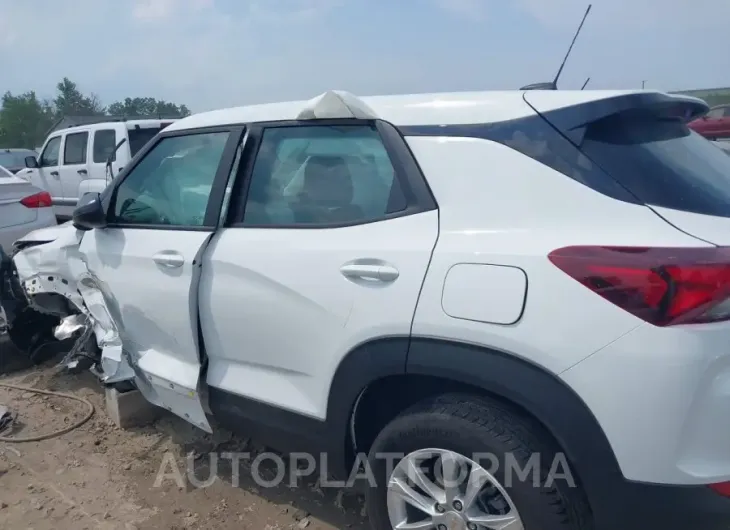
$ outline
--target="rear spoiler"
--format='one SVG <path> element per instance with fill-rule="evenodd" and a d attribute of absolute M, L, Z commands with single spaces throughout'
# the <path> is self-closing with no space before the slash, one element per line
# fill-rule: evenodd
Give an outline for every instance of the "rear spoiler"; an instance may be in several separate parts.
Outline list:
<path fill-rule="evenodd" d="M 629 111 L 644 109 L 653 114 L 669 118 L 678 118 L 686 123 L 704 115 L 710 110 L 706 102 L 698 98 L 684 95 L 673 95 L 657 92 L 638 92 L 636 93 L 624 94 L 568 107 L 552 110 L 543 116 L 549 123 L 576 144 L 580 144 L 587 125 L 607 117 Z M 529 91 L 522 95 L 526 103 L 537 113 L 543 115 L 529 102 Z"/>

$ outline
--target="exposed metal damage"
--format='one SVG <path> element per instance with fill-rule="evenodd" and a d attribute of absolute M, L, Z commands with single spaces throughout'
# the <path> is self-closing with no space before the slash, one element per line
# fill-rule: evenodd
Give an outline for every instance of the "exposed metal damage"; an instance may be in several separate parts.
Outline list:
<path fill-rule="evenodd" d="M 105 383 L 109 384 L 132 380 L 135 373 L 123 355 L 122 343 L 118 329 L 107 305 L 107 296 L 102 292 L 100 283 L 88 269 L 79 247 L 84 234 L 69 224 L 34 232 L 17 242 L 12 256 L 3 258 L 2 298 L 6 313 L 8 331 L 16 345 L 33 356 L 43 349 L 61 343 L 72 344 L 61 364 L 71 371 L 91 370 Z"/>

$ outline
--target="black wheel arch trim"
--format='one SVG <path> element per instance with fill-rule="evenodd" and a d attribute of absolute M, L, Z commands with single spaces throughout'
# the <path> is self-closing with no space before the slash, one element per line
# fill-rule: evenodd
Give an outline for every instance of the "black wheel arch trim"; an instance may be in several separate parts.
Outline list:
<path fill-rule="evenodd" d="M 593 414 L 577 393 L 556 375 L 513 354 L 457 341 L 422 337 L 373 340 L 356 348 L 345 357 L 335 374 L 329 395 L 327 419 L 328 432 L 335 434 L 344 448 L 343 437 L 349 434 L 349 425 L 355 404 L 362 391 L 382 377 L 411 374 L 435 377 L 477 388 L 515 405 L 537 419 L 563 449 L 591 499 L 604 498 L 625 482 L 615 455 L 603 430 Z M 408 342 L 407 358 L 403 359 L 403 340 Z"/>

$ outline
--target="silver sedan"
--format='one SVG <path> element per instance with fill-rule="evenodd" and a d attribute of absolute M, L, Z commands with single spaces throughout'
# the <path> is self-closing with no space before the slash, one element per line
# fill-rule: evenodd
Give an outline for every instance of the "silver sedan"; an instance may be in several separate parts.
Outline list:
<path fill-rule="evenodd" d="M 37 229 L 56 225 L 57 221 L 53 213 L 50 194 L 27 181 L 14 175 L 0 165 L 0 246 L 9 254 L 15 241 L 30 232 Z"/>

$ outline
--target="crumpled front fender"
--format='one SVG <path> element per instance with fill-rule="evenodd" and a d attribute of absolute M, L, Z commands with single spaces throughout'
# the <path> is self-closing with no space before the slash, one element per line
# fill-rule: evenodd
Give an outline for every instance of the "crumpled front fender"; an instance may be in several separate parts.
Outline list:
<path fill-rule="evenodd" d="M 134 377 L 133 369 L 124 357 L 119 331 L 106 303 L 110 293 L 103 292 L 101 282 L 89 271 L 84 254 L 78 249 L 86 232 L 76 229 L 70 222 L 55 228 L 36 230 L 18 242 L 20 248 L 12 258 L 20 284 L 25 292 L 31 307 L 41 312 L 53 311 L 51 307 L 45 306 L 38 294 L 58 294 L 70 301 L 78 313 L 85 315 L 87 324 L 92 330 L 101 353 L 102 381 L 112 383 L 129 380 Z M 73 314 L 65 318 L 74 318 Z"/>

